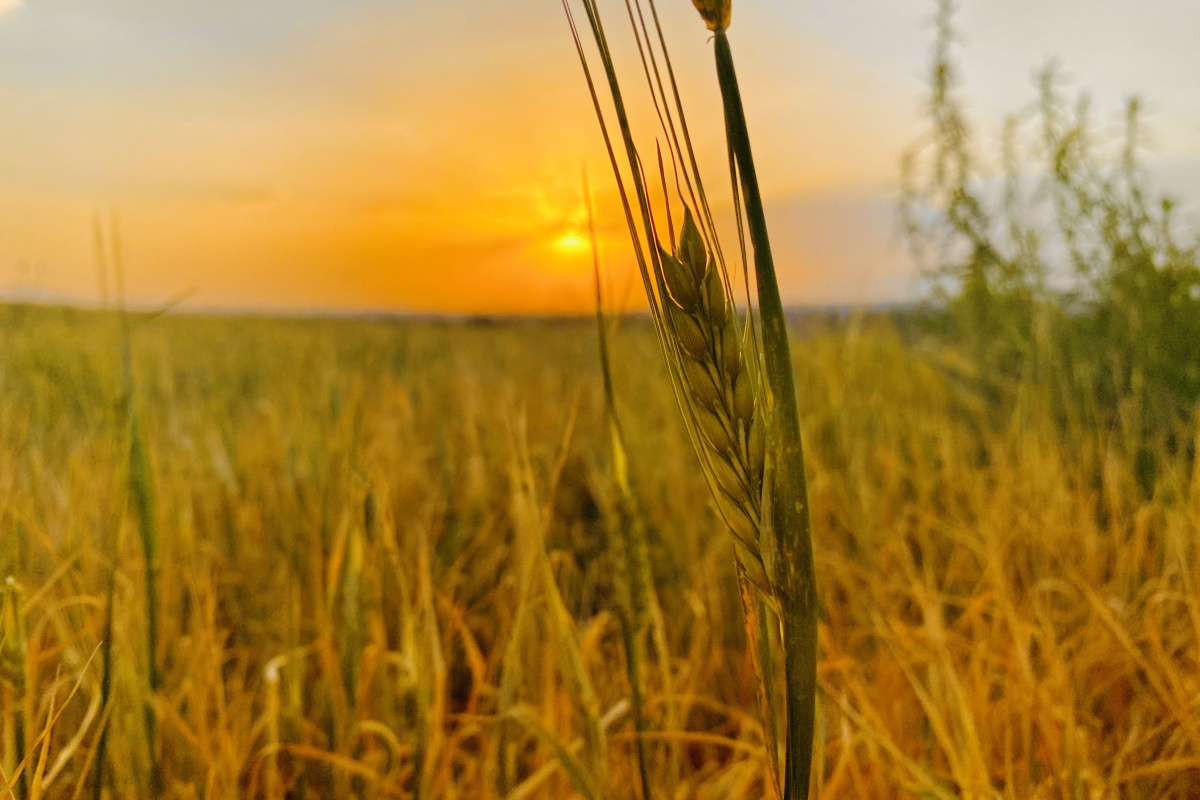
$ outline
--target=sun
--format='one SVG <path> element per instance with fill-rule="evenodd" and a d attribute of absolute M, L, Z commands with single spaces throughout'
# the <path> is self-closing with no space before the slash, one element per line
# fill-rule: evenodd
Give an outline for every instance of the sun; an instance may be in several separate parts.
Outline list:
<path fill-rule="evenodd" d="M 585 238 L 574 232 L 570 232 L 561 236 L 555 243 L 556 248 L 565 253 L 573 253 L 581 251 L 587 248 L 588 244 Z"/>
<path fill-rule="evenodd" d="M 588 248 L 588 240 L 580 234 L 578 221 L 574 219 L 569 219 L 566 225 L 566 231 L 556 239 L 554 244 L 556 249 L 563 254 L 576 254 Z"/>
<path fill-rule="evenodd" d="M 591 239 L 586 228 L 582 227 L 578 218 L 572 217 L 564 220 L 546 231 L 546 235 L 536 246 L 540 254 L 539 262 L 543 271 L 557 280 L 576 281 L 591 273 Z"/>

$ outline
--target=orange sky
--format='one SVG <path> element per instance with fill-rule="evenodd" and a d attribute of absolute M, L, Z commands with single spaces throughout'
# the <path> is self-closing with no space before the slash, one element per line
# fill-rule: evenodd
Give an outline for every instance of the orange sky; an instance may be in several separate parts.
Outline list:
<path fill-rule="evenodd" d="M 605 257 L 617 287 L 627 285 L 631 266 L 594 117 L 557 0 L 506 3 L 300 0 L 41 0 L 0 0 L 0 209 L 0 292 L 95 301 L 98 293 L 91 221 L 98 208 L 119 210 L 131 300 L 151 305 L 191 291 L 190 307 L 445 312 L 577 311 L 590 308 L 590 257 L 585 249 L 557 244 L 584 223 L 578 171 L 587 162 L 596 196 Z M 791 302 L 863 302 L 904 296 L 913 285 L 891 228 L 889 197 L 898 151 L 912 138 L 929 35 L 927 1 L 736 2 L 732 34 L 786 293 Z M 685 0 L 660 0 L 702 164 L 714 196 L 729 192 L 710 48 L 703 26 Z M 984 118 L 1029 97 L 1024 75 L 1041 60 L 1026 53 L 1020 71 L 1004 66 L 1016 90 L 986 83 L 1001 66 L 966 62 L 982 78 Z M 1159 83 L 1172 107 L 1189 108 L 1186 84 L 1197 70 L 1180 58 L 1140 77 Z M 1167 154 L 1193 156 L 1200 115 L 1167 116 Z M 986 18 L 967 14 L 963 24 L 986 44 Z M 607 2 L 611 32 L 624 36 L 619 4 Z M 1040 35 L 1051 42 L 1059 35 L 1052 17 Z M 632 87 L 636 62 L 623 60 Z"/>

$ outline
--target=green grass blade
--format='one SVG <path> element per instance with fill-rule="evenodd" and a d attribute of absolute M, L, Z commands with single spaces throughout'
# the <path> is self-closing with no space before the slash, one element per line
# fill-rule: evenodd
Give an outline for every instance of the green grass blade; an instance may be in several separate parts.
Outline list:
<path fill-rule="evenodd" d="M 764 541 L 764 551 L 774 550 L 773 577 L 779 594 L 781 625 L 785 654 L 785 682 L 787 689 L 787 738 L 784 792 L 787 800 L 808 796 L 815 713 L 817 646 L 817 602 L 809 510 L 797 400 L 785 318 L 768 237 L 766 221 L 730 46 L 724 30 L 715 32 L 716 64 L 730 143 L 736 159 L 754 257 L 763 341 L 764 372 L 772 406 L 770 413 L 773 448 L 772 504 L 770 510 L 774 547 Z"/>

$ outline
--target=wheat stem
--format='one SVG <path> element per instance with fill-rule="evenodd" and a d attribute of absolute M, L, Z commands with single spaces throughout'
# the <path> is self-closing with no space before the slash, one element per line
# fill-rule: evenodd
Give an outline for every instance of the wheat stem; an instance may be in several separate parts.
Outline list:
<path fill-rule="evenodd" d="M 150 794 L 155 797 L 161 794 L 161 778 L 156 750 L 157 741 L 155 699 L 162 682 L 157 665 L 159 617 L 157 582 L 158 568 L 158 541 L 156 493 L 144 428 L 137 401 L 136 386 L 133 369 L 130 329 L 125 298 L 123 263 L 115 212 L 110 219 L 112 258 L 118 297 L 125 401 L 129 440 L 129 488 L 131 501 L 137 513 L 139 533 L 143 550 L 143 567 L 145 590 L 145 609 L 147 630 L 148 696 L 144 709 L 144 720 L 150 754 Z"/>
<path fill-rule="evenodd" d="M 10 575 L 0 590 L 0 700 L 3 710 L 3 727 L 0 742 L 3 746 L 2 768 L 5 775 L 13 773 L 26 757 L 26 741 L 31 715 L 30 676 L 21 591 L 19 584 Z M 16 799 L 23 800 L 26 796 L 26 777 L 21 773 L 14 788 Z"/>
<path fill-rule="evenodd" d="M 772 579 L 778 596 L 785 656 L 785 680 L 787 688 L 787 738 L 784 795 L 787 800 L 808 796 L 815 710 L 817 645 L 817 601 L 809 510 L 798 409 L 785 317 L 772 257 L 765 217 L 732 55 L 724 28 L 715 31 L 715 56 L 729 139 L 736 161 L 753 250 L 763 341 L 764 370 L 770 402 L 771 462 L 774 467 L 770 530 L 774 539 Z"/>
<path fill-rule="evenodd" d="M 592 202 L 585 167 L 582 173 L 582 187 L 586 210 L 593 262 L 597 334 L 612 462 L 613 478 L 617 491 L 617 531 L 609 537 L 618 576 L 618 596 L 626 658 L 627 679 L 630 685 L 633 723 L 638 735 L 636 749 L 643 800 L 651 799 L 648 756 L 645 738 L 646 726 L 641 675 L 645 651 L 643 640 L 647 619 L 648 605 L 656 601 L 652 599 L 654 588 L 646 557 L 645 530 L 634 503 L 628 477 L 626 451 L 616 408 L 603 307 L 598 248 Z"/>

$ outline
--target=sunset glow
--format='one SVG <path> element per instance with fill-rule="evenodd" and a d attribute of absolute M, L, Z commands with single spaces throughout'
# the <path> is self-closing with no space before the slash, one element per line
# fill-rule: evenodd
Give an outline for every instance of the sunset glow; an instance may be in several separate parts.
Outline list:
<path fill-rule="evenodd" d="M 568 230 L 559 237 L 555 243 L 556 247 L 565 254 L 574 254 L 588 249 L 589 245 L 588 240 L 578 232 L 576 225 L 572 222 Z"/>
<path fill-rule="evenodd" d="M 189 307 L 480 312 L 588 311 L 591 267 L 579 178 L 580 163 L 589 167 L 606 266 L 622 284 L 634 269 L 608 161 L 560 8 L 538 0 L 502 4 L 261 0 L 251 4 L 138 0 L 62 0 L 48 4 L 0 1 L 0 113 L 13 123 L 0 128 L 0 295 L 95 303 L 99 297 L 91 230 L 95 213 L 119 210 L 132 301 L 151 305 L 190 290 Z M 776 221 L 777 259 L 787 302 L 872 302 L 911 292 L 911 268 L 895 234 L 892 210 L 898 154 L 914 137 L 929 39 L 927 0 L 798 3 L 764 0 L 740 6 L 732 38 L 755 42 L 740 55 L 768 213 Z M 1111 113 L 1124 94 L 1142 89 L 1163 99 L 1153 121 L 1158 152 L 1183 164 L 1169 174 L 1200 178 L 1200 68 L 1191 56 L 1142 62 L 1137 37 L 1155 41 L 1156 52 L 1191 47 L 1175 17 L 1198 12 L 1175 1 L 1136 13 L 1139 28 L 1122 27 L 1126 6 L 1105 0 L 1109 14 L 1070 15 L 1074 33 L 1029 6 L 1019 48 L 1005 22 L 1022 15 L 964 7 L 965 61 L 982 122 L 993 127 L 1032 96 L 1026 77 L 1053 45 L 1080 78 L 1096 85 L 1097 107 Z M 710 45 L 690 2 L 660 2 L 699 158 L 716 214 L 733 241 L 727 165 Z M 648 152 L 659 129 L 651 108 L 637 95 L 630 106 Z M 631 43 L 621 38 L 615 55 L 628 70 L 638 62 Z M 1130 51 L 1095 47 L 1110 38 Z"/>

